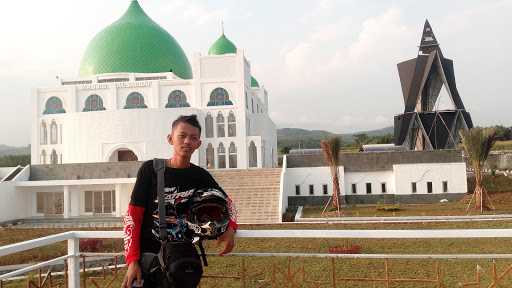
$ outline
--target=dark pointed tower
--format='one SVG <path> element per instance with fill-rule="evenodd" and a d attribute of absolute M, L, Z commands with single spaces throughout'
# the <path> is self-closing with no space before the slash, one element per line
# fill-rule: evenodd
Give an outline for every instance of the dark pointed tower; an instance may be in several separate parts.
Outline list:
<path fill-rule="evenodd" d="M 395 144 L 403 146 L 411 150 L 454 149 L 459 141 L 458 130 L 472 128 L 472 123 L 470 115 L 465 109 L 456 86 L 452 59 L 444 58 L 430 23 L 426 20 L 424 26 L 417 57 L 398 64 L 398 70 L 401 83 L 405 106 L 404 113 L 396 116 L 394 129 L 395 137 Z"/>

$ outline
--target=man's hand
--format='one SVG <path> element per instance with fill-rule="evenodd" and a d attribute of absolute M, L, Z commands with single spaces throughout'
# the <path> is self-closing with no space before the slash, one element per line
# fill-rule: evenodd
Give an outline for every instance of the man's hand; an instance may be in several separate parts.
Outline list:
<path fill-rule="evenodd" d="M 141 269 L 139 264 L 138 261 L 134 261 L 129 264 L 126 275 L 125 274 L 121 288 L 131 288 L 133 283 L 134 284 L 138 287 L 142 287 L 142 280 Z"/>
<path fill-rule="evenodd" d="M 223 244 L 224 249 L 219 253 L 219 257 L 227 254 L 231 252 L 233 249 L 235 245 L 234 237 L 235 231 L 230 227 L 228 227 L 226 231 L 218 238 L 217 242 L 217 246 Z"/>

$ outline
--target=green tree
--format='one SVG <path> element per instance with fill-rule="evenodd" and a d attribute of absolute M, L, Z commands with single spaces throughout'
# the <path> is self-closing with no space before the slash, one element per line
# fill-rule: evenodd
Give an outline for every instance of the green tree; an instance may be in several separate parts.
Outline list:
<path fill-rule="evenodd" d="M 280 153 L 283 155 L 289 154 L 289 153 L 291 149 L 291 147 L 287 146 L 285 146 L 280 149 Z"/>
<path fill-rule="evenodd" d="M 340 193 L 339 167 L 339 153 L 341 146 L 341 139 L 337 137 L 333 137 L 326 140 L 322 140 L 320 144 L 325 160 L 330 169 L 333 185 L 333 191 L 332 196 L 329 201 L 330 201 L 333 209 L 335 209 L 337 216 L 340 216 L 340 203 L 343 203 L 343 199 Z M 324 209 L 324 213 L 327 208 L 330 202 L 328 202 Z"/>
<path fill-rule="evenodd" d="M 370 140 L 370 139 L 367 134 L 363 133 L 359 133 L 361 134 L 355 134 L 354 137 L 354 142 L 356 146 L 359 151 L 363 151 L 363 145 L 368 144 Z"/>
<path fill-rule="evenodd" d="M 25 166 L 29 164 L 30 164 L 30 155 L 8 155 L 4 156 L 0 156 L 0 167 L 14 167 L 19 165 L 21 166 Z"/>
<path fill-rule="evenodd" d="M 468 211 L 473 200 L 475 201 L 475 209 L 480 210 L 481 214 L 485 210 L 493 209 L 491 200 L 482 182 L 483 176 L 483 166 L 496 140 L 496 133 L 495 129 L 489 128 L 473 128 L 465 131 L 460 129 L 460 131 L 462 146 L 465 154 L 468 158 L 470 164 L 474 172 L 475 178 L 475 189 L 472 197 L 467 207 Z"/>

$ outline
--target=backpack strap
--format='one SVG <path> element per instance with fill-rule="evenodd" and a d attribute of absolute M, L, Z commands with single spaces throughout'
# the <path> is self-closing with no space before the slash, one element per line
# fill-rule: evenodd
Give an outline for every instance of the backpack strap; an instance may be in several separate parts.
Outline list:
<path fill-rule="evenodd" d="M 167 232 L 167 224 L 165 218 L 166 212 L 165 205 L 164 188 L 165 184 L 164 181 L 165 163 L 165 159 L 153 158 L 153 165 L 155 172 L 157 176 L 157 190 L 159 218 L 159 227 L 160 241 L 167 241 L 168 237 Z"/>

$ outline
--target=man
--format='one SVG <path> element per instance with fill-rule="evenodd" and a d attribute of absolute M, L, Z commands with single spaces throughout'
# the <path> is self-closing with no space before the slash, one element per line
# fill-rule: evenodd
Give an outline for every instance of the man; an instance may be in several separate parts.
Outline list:
<path fill-rule="evenodd" d="M 133 285 L 140 285 L 142 277 L 139 261 L 141 254 L 147 252 L 158 253 L 160 246 L 158 238 L 158 223 L 153 220 L 158 219 L 158 209 L 156 185 L 156 176 L 153 166 L 153 160 L 143 163 L 138 172 L 137 179 L 132 192 L 131 199 L 125 219 L 125 225 L 124 229 L 125 237 L 124 243 L 126 263 L 128 268 L 121 288 L 129 288 Z M 223 191 L 210 174 L 202 168 L 190 162 L 191 157 L 195 150 L 199 148 L 201 144 L 200 136 L 201 128 L 195 115 L 181 116 L 172 123 L 171 134 L 167 135 L 167 142 L 175 148 L 172 157 L 166 160 L 165 176 L 165 199 L 190 196 L 191 191 L 203 188 L 213 188 Z M 218 238 L 218 245 L 223 245 L 223 249 L 219 255 L 223 255 L 231 252 L 234 246 L 234 234 L 237 228 L 235 211 L 228 197 L 230 218 L 227 230 Z"/>

